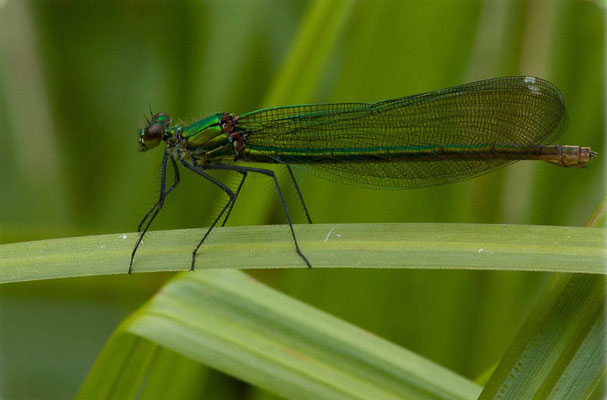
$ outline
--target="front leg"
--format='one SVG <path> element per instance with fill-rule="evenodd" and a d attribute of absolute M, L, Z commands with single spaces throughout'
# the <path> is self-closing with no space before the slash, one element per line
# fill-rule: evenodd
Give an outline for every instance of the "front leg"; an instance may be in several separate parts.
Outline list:
<path fill-rule="evenodd" d="M 171 157 L 169 152 L 165 152 L 161 167 L 161 178 L 160 193 L 158 201 L 154 205 L 146 214 L 140 223 L 138 230 L 141 231 L 141 226 L 147 221 L 144 228 L 136 242 L 131 255 L 128 272 L 130 275 L 132 272 L 132 267 L 135 255 L 140 244 L 151 224 L 158 214 L 164 203 L 164 201 L 167 195 L 179 182 L 179 174 L 175 160 Z M 175 172 L 175 179 L 174 183 L 167 192 L 166 188 L 166 167 L 169 158 L 171 159 Z"/>
<path fill-rule="evenodd" d="M 165 194 L 159 198 L 159 199 L 154 205 L 146 214 L 139 223 L 138 228 L 138 232 L 141 232 L 141 228 L 149 216 L 155 211 L 156 207 L 161 206 L 165 199 L 168 195 L 177 185 L 180 181 L 180 176 L 178 168 L 176 162 L 173 157 L 170 157 L 174 171 L 174 181 L 173 185 L 166 190 Z"/>

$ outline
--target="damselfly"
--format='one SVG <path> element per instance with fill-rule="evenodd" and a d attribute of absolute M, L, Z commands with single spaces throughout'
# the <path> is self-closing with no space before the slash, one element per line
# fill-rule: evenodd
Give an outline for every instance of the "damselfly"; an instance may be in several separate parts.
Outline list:
<path fill-rule="evenodd" d="M 518 160 L 543 160 L 562 167 L 583 168 L 596 154 L 588 147 L 561 145 L 549 145 L 566 129 L 567 115 L 562 95 L 553 84 L 538 78 L 521 76 L 490 79 L 417 95 L 371 103 L 357 103 L 302 105 L 269 108 L 238 115 L 230 113 L 218 113 L 186 126 L 171 126 L 171 118 L 165 113 L 155 114 L 140 131 L 139 142 L 140 150 L 145 151 L 165 143 L 159 199 L 140 222 L 138 229 L 141 233 L 132 252 L 129 268 L 130 274 L 138 246 L 163 205 L 167 196 L 180 182 L 178 163 L 213 183 L 227 194 L 228 200 L 192 252 L 191 269 L 193 271 L 197 251 L 224 214 L 224 225 L 249 173 L 262 174 L 273 180 L 294 242 L 295 250 L 309 268 L 310 263 L 300 249 L 286 204 L 274 171 L 242 163 L 281 164 L 286 167 L 294 184 L 308 221 L 312 222 L 290 165 L 297 165 L 324 178 L 371 188 L 417 188 L 454 182 L 481 175 Z M 235 191 L 210 174 L 217 170 L 234 171 L 242 175 Z M 169 162 L 174 170 L 174 179 L 171 185 L 167 185 L 166 173 Z"/>

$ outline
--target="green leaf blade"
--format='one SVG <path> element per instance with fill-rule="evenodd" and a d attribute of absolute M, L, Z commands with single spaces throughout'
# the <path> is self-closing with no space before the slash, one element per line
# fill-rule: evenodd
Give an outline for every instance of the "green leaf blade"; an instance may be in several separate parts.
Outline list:
<path fill-rule="evenodd" d="M 593 391 L 607 370 L 605 327 L 605 317 L 606 279 L 604 275 L 582 274 L 556 274 L 549 283 L 521 327 L 484 389 L 479 399 L 517 399 L 524 398 L 561 399 L 586 399 Z M 588 224 L 597 227 L 604 224 L 604 218 L 596 218 L 604 212 L 604 200 Z M 604 231 L 603 229 L 589 228 L 594 231 Z"/>
<path fill-rule="evenodd" d="M 272 392 L 289 398 L 332 399 L 340 398 L 431 399 L 475 399 L 481 391 L 479 386 L 440 366 L 356 327 L 262 285 L 239 271 L 207 271 L 199 274 L 182 274 L 167 285 L 151 302 L 120 328 L 116 335 L 133 334 Z M 118 347 L 109 346 L 103 353 L 126 351 Z M 113 358 L 102 354 L 101 360 Z"/>
<path fill-rule="evenodd" d="M 385 268 L 502 270 L 572 272 L 605 274 L 607 270 L 607 251 L 604 244 L 607 240 L 606 230 L 575 227 L 513 225 L 447 224 L 399 224 L 330 224 L 296 225 L 295 230 L 302 250 L 315 268 Z M 138 235 L 130 233 L 58 239 L 0 245 L 0 283 L 68 277 L 126 273 L 132 247 Z M 196 261 L 196 270 L 215 269 L 276 268 L 305 268 L 305 264 L 295 252 L 287 226 L 280 225 L 216 228 L 200 249 Z M 151 232 L 138 252 L 134 264 L 134 272 L 189 270 L 191 250 L 203 234 L 201 228 Z M 233 246 L 237 237 L 238 247 Z"/>

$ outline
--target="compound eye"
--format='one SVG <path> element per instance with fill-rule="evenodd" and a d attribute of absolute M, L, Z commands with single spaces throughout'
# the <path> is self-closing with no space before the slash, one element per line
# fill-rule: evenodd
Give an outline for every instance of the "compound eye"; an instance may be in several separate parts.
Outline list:
<path fill-rule="evenodd" d="M 164 129 L 162 125 L 153 124 L 146 128 L 142 136 L 142 144 L 148 149 L 150 149 L 157 146 L 164 137 Z"/>

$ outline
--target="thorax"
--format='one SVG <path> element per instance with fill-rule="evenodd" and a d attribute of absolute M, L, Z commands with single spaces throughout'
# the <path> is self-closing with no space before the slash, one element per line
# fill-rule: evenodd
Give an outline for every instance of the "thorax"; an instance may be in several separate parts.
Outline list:
<path fill-rule="evenodd" d="M 238 121 L 238 116 L 226 113 L 217 113 L 193 123 L 185 127 L 179 126 L 174 127 L 175 133 L 175 150 L 180 158 L 191 158 L 196 164 L 219 163 L 229 161 L 233 161 L 238 158 L 240 152 L 244 149 L 245 143 L 245 139 L 242 133 L 237 129 Z"/>

